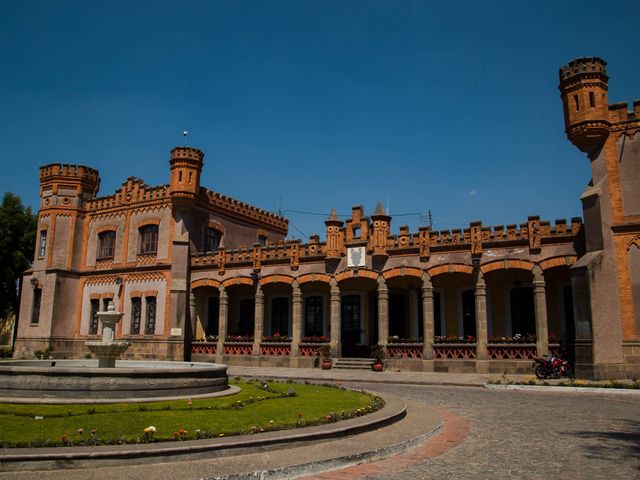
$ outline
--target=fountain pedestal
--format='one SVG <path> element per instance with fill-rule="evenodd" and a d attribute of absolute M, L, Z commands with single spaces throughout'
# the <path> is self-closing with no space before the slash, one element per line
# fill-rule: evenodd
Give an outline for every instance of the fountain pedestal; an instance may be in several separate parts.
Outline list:
<path fill-rule="evenodd" d="M 98 368 L 114 368 L 116 360 L 128 349 L 129 343 L 125 341 L 115 341 L 115 336 L 116 324 L 121 320 L 123 313 L 115 311 L 115 306 L 111 301 L 106 312 L 98 312 L 98 316 L 103 328 L 103 337 L 101 342 L 86 342 L 85 344 L 89 349 L 98 359 Z"/>

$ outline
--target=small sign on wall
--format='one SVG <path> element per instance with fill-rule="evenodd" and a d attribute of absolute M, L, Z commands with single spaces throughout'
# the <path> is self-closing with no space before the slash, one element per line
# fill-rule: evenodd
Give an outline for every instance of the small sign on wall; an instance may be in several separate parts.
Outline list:
<path fill-rule="evenodd" d="M 347 253 L 347 257 L 348 267 L 365 267 L 366 255 L 365 246 L 361 246 L 359 247 L 354 247 L 348 248 Z"/>
<path fill-rule="evenodd" d="M 171 328 L 171 333 L 170 331 L 171 336 L 181 336 L 182 334 L 182 329 L 180 328 Z"/>

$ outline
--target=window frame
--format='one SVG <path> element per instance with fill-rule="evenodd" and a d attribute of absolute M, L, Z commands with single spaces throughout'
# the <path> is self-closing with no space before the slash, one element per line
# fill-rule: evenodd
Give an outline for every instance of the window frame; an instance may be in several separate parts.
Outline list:
<path fill-rule="evenodd" d="M 222 243 L 223 233 L 217 228 L 209 226 L 205 230 L 204 244 L 203 247 L 204 252 L 209 252 L 209 251 L 213 252 L 219 250 L 221 243 Z M 209 241 L 213 238 L 215 246 L 210 245 Z M 214 235 L 210 235 L 211 232 Z"/>
<path fill-rule="evenodd" d="M 98 233 L 98 247 L 96 259 L 99 260 L 109 260 L 114 258 L 115 254 L 115 249 L 117 234 L 116 230 L 106 230 Z M 109 248 L 110 246 L 110 255 L 105 255 L 103 251 Z M 104 245 L 110 240 L 110 245 Z"/>
<path fill-rule="evenodd" d="M 159 226 L 156 224 L 146 224 L 139 227 L 138 231 L 139 235 L 138 255 L 157 255 L 159 234 Z"/>

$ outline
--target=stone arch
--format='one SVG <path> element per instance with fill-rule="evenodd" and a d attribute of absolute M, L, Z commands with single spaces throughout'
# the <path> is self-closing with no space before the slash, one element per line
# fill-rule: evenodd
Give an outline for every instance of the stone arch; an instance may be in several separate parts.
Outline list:
<path fill-rule="evenodd" d="M 402 267 L 397 267 L 381 272 L 385 280 L 389 280 L 393 278 L 400 277 L 413 277 L 421 280 L 424 272 L 421 268 L 410 267 L 400 266 Z"/>
<path fill-rule="evenodd" d="M 531 272 L 535 265 L 533 262 L 527 260 L 519 259 L 505 259 L 503 260 L 498 260 L 494 261 L 481 265 L 480 269 L 483 275 L 493 271 L 502 269 L 506 270 L 513 269 L 518 269 L 525 270 Z"/>
<path fill-rule="evenodd" d="M 297 278 L 299 284 L 301 285 L 312 282 L 330 283 L 331 277 L 330 275 L 322 273 L 311 273 L 305 274 Z"/>
<path fill-rule="evenodd" d="M 471 265 L 463 264 L 459 264 L 446 264 L 434 266 L 427 269 L 427 272 L 431 278 L 433 278 L 443 274 L 450 273 L 460 273 L 472 275 L 473 273 L 473 268 Z"/>
<path fill-rule="evenodd" d="M 282 283 L 290 285 L 294 282 L 294 277 L 286 275 L 278 274 L 272 274 L 274 275 L 269 275 L 262 277 L 259 281 L 260 286 L 264 286 L 269 284 L 278 283 Z"/>
<path fill-rule="evenodd" d="M 371 270 L 365 269 L 351 269 L 347 270 L 335 275 L 336 280 L 338 283 L 348 279 L 355 278 L 367 278 L 376 281 L 379 275 L 377 272 Z"/>
<path fill-rule="evenodd" d="M 199 279 L 191 281 L 191 289 L 194 289 L 204 287 L 211 287 L 217 289 L 218 289 L 221 283 L 220 281 L 214 279 L 206 278 L 202 278 L 204 279 Z"/>
<path fill-rule="evenodd" d="M 238 276 L 240 277 L 235 277 L 224 280 L 222 283 L 223 286 L 228 289 L 229 287 L 237 285 L 242 285 L 253 286 L 254 282 L 252 278 L 243 276 Z"/>
<path fill-rule="evenodd" d="M 566 266 L 570 266 L 574 264 L 577 259 L 577 255 L 567 255 L 565 256 L 561 256 L 549 258 L 541 261 L 538 264 L 543 271 L 545 271 L 552 268 Z"/>

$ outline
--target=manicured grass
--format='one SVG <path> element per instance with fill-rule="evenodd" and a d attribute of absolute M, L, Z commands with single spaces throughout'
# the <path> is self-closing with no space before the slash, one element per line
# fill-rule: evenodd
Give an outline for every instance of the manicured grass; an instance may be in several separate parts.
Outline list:
<path fill-rule="evenodd" d="M 108 444 L 190 439 L 245 434 L 332 422 L 372 412 L 382 407 L 382 400 L 367 394 L 332 387 L 316 385 L 255 381 L 251 382 L 230 382 L 242 389 L 240 393 L 228 397 L 134 404 L 22 405 L 0 404 L 0 447 L 22 447 Z M 144 434 L 144 428 L 154 426 L 157 432 Z"/>

